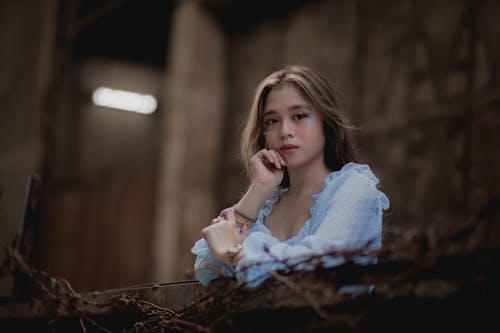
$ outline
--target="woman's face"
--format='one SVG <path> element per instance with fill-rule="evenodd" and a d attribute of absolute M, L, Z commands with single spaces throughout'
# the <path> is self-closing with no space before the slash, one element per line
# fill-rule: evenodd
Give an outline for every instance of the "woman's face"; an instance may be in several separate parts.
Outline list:
<path fill-rule="evenodd" d="M 284 157 L 288 168 L 298 167 L 318 163 L 324 164 L 324 159 L 323 155 L 325 138 L 324 136 L 322 120 L 319 114 L 308 101 L 294 85 L 289 84 L 279 87 L 273 88 L 269 93 L 264 107 L 263 114 L 264 133 L 266 148 L 276 150 Z"/>

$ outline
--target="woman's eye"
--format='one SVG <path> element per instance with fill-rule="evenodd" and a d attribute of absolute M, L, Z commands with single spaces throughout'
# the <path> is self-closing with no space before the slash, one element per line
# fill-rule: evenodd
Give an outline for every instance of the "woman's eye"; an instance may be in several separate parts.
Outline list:
<path fill-rule="evenodd" d="M 268 119 L 264 121 L 264 125 L 269 126 L 277 123 L 279 121 L 276 119 Z"/>
<path fill-rule="evenodd" d="M 305 119 L 310 115 L 306 114 L 298 114 L 293 117 L 298 120 L 300 120 Z"/>

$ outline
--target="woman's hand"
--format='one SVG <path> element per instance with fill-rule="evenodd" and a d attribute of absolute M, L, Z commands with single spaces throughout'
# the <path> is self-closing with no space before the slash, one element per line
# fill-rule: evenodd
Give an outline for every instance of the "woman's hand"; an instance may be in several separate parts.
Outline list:
<path fill-rule="evenodd" d="M 238 232 L 238 227 L 236 223 L 234 212 L 232 209 L 226 209 L 221 213 L 220 217 L 212 220 L 212 224 L 202 230 L 202 235 L 208 244 L 212 257 L 231 266 L 233 263 L 230 262 L 228 255 L 228 251 L 229 247 L 235 244 L 241 244 L 248 234 L 247 226 L 243 225 L 241 228 L 241 232 Z"/>
<path fill-rule="evenodd" d="M 286 163 L 283 157 L 275 150 L 262 149 L 253 156 L 250 161 L 252 174 L 252 181 L 247 190 L 235 207 L 240 213 L 241 216 L 250 217 L 250 220 L 256 220 L 266 200 L 269 196 L 282 181 L 285 174 L 285 170 Z M 244 219 L 248 221 L 249 219 Z"/>
<path fill-rule="evenodd" d="M 254 182 L 267 187 L 268 186 L 272 189 L 276 188 L 281 182 L 284 176 L 284 167 L 286 164 L 282 156 L 278 152 L 274 150 L 262 149 L 253 156 L 250 162 L 252 167 L 253 175 L 253 180 Z"/>

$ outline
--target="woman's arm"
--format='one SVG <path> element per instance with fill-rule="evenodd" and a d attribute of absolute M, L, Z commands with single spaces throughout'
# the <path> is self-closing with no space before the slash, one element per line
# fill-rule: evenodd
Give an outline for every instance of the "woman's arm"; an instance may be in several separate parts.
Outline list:
<path fill-rule="evenodd" d="M 264 149 L 257 153 L 252 157 L 251 164 L 254 176 L 251 183 L 246 192 L 239 202 L 235 206 L 236 210 L 246 216 L 255 219 L 260 211 L 266 200 L 272 192 L 281 182 L 283 178 L 285 162 L 282 156 L 277 151 Z"/>
<path fill-rule="evenodd" d="M 190 251 L 196 256 L 194 267 L 194 273 L 197 279 L 204 285 L 221 276 L 233 276 L 233 267 L 240 261 L 244 255 L 243 251 L 239 252 L 230 263 L 226 254 L 230 246 L 237 244 L 241 244 L 247 235 L 247 225 L 237 226 L 232 208 L 225 208 L 218 217 L 227 216 L 230 212 L 229 221 L 225 220 L 218 222 L 214 219 L 211 225 L 202 230 L 203 237 L 196 242 Z M 269 191 L 266 186 L 262 186 L 258 183 L 252 183 L 243 197 L 234 207 L 237 210 L 248 216 L 257 216 L 267 197 Z"/>
<path fill-rule="evenodd" d="M 245 194 L 235 206 L 236 211 L 242 213 L 247 217 L 251 217 L 252 219 L 256 220 L 257 216 L 264 204 L 267 199 L 272 192 L 273 188 L 263 185 L 259 183 L 253 182 L 249 187 Z"/>
<path fill-rule="evenodd" d="M 207 284 L 212 280 L 220 276 L 233 274 L 227 265 L 228 263 L 226 254 L 229 247 L 238 243 L 241 244 L 246 234 L 240 235 L 238 231 L 245 231 L 244 227 L 238 228 L 232 223 L 226 223 L 227 221 L 219 225 L 210 225 L 202 230 L 204 238 L 197 241 L 191 250 L 192 253 L 196 255 L 195 264 L 195 274 L 198 280 L 203 284 Z M 251 219 L 257 216 L 265 201 L 272 192 L 280 183 L 283 178 L 285 162 L 278 152 L 271 150 L 264 149 L 256 153 L 252 158 L 251 163 L 253 170 L 253 177 L 252 182 L 244 195 L 241 199 L 234 207 L 238 212 Z M 233 263 L 238 263 L 245 253 L 240 252 L 234 258 Z M 220 216 L 228 213 L 228 208 L 221 212 Z"/>

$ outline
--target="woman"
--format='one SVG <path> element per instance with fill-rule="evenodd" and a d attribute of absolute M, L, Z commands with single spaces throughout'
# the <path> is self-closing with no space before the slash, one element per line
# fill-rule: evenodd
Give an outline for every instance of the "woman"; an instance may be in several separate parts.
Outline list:
<path fill-rule="evenodd" d="M 257 286 L 269 277 L 274 270 L 299 269 L 310 269 L 314 268 L 308 257 L 332 253 L 336 251 L 360 249 L 374 250 L 381 246 L 382 224 L 382 214 L 389 206 L 389 199 L 377 189 L 378 180 L 369 167 L 358 163 L 349 127 L 338 109 L 337 100 L 329 83 L 319 74 L 304 66 L 289 66 L 270 75 L 258 85 L 241 141 L 241 155 L 250 179 L 250 185 L 240 201 L 230 208 L 223 210 L 219 216 L 212 220 L 212 224 L 202 230 L 203 238 L 197 241 L 191 251 L 196 255 L 195 266 L 195 276 L 203 285 L 220 276 L 233 276 L 250 286 Z M 327 255 L 321 257 L 322 264 L 329 267 L 341 264 L 344 260 L 343 256 Z M 374 262 L 376 257 L 358 257 L 359 262 Z"/>

